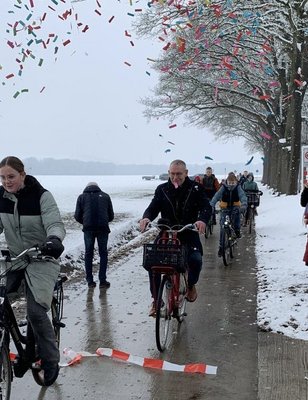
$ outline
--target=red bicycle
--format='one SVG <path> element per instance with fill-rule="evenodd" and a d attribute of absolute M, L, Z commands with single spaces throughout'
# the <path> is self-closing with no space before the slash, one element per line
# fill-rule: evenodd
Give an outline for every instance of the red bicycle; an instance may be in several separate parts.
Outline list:
<path fill-rule="evenodd" d="M 143 263 L 144 268 L 152 271 L 153 286 L 155 283 L 157 274 L 160 275 L 160 283 L 157 296 L 154 300 L 156 305 L 156 314 L 155 331 L 157 348 L 161 352 L 165 350 L 171 338 L 171 321 L 174 317 L 180 324 L 186 315 L 186 296 L 188 288 L 187 281 L 187 272 L 186 251 L 185 246 L 181 244 L 177 236 L 181 232 L 187 229 L 196 230 L 195 225 L 190 224 L 180 227 L 178 225 L 173 227 L 163 224 L 157 224 L 158 229 L 162 229 L 161 236 L 157 239 L 155 243 L 148 244 L 144 244 Z M 155 289 L 153 293 L 157 293 Z"/>

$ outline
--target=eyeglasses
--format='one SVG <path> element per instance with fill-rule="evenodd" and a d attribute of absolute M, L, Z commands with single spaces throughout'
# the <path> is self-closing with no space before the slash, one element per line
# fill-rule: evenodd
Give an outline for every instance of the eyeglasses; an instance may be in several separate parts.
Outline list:
<path fill-rule="evenodd" d="M 1 183 L 2 182 L 13 182 L 15 180 L 19 177 L 19 174 L 14 175 L 10 174 L 12 175 L 2 176 L 0 176 Z"/>

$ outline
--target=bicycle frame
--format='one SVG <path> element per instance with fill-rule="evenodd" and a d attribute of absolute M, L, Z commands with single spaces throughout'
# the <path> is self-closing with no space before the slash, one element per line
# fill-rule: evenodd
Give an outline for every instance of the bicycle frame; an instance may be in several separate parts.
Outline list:
<path fill-rule="evenodd" d="M 179 323 L 181 323 L 186 315 L 185 308 L 186 308 L 187 278 L 187 271 L 178 271 L 174 265 L 158 265 L 154 264 L 151 268 L 152 281 L 154 288 L 153 292 L 155 305 L 156 305 L 156 318 L 155 327 L 157 347 L 159 351 L 164 351 L 166 347 L 168 340 L 170 322 L 172 318 L 176 318 Z M 169 245 L 172 252 L 172 246 L 176 246 L 180 245 L 180 241 L 177 237 L 178 233 L 186 229 L 195 229 L 194 225 L 189 224 L 181 229 L 177 230 L 167 226 L 168 230 L 163 230 L 161 236 L 154 242 L 158 245 Z M 159 288 L 155 287 L 155 282 L 158 275 L 160 278 Z"/>
<path fill-rule="evenodd" d="M 11 382 L 13 379 L 13 370 L 16 377 L 22 377 L 30 367 L 35 381 L 41 386 L 45 386 L 44 380 L 44 376 L 40 374 L 41 369 L 40 362 L 36 352 L 36 348 L 35 339 L 31 324 L 27 324 L 19 325 L 9 299 L 6 286 L 7 274 L 11 269 L 14 261 L 26 264 L 21 266 L 25 268 L 30 261 L 30 258 L 49 261 L 54 259 L 50 257 L 41 255 L 37 248 L 27 249 L 16 257 L 12 258 L 7 250 L 2 251 L 2 257 L 0 257 L 0 334 L 0 394 L 4 393 L 4 398 L 8 400 L 10 395 Z M 52 322 L 55 334 L 56 340 L 59 346 L 60 334 L 60 328 L 66 326 L 61 321 L 63 314 L 63 284 L 67 279 L 65 274 L 60 273 L 54 289 L 54 293 L 51 306 Z M 9 355 L 10 337 L 11 337 L 17 352 L 16 358 L 11 361 Z M 27 326 L 27 331 L 24 335 L 20 328 L 22 326 Z M 10 268 L 6 268 L 6 264 L 10 264 Z M 27 254 L 32 252 L 32 256 Z M 5 360 L 2 356 L 5 355 Z"/>

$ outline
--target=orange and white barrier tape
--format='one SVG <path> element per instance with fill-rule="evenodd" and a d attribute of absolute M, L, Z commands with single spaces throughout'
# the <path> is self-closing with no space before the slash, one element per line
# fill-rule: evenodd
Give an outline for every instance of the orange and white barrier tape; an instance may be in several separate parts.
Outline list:
<path fill-rule="evenodd" d="M 66 348 L 62 351 L 68 360 L 68 363 L 61 363 L 60 366 L 63 367 L 70 366 L 77 363 L 81 361 L 83 357 L 91 357 L 104 356 L 120 360 L 147 368 L 152 368 L 162 370 L 191 373 L 212 374 L 216 375 L 217 367 L 201 363 L 181 365 L 168 362 L 160 359 L 144 358 L 137 356 L 118 350 L 107 348 L 99 348 L 96 350 L 96 354 L 85 352 L 76 352 L 71 349 Z"/>

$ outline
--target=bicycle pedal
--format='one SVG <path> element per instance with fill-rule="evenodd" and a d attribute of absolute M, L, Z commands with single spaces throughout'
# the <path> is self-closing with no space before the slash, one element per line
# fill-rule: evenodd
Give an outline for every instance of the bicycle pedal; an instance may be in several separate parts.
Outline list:
<path fill-rule="evenodd" d="M 66 324 L 60 321 L 53 321 L 53 324 L 58 327 L 62 328 L 66 327 Z"/>

